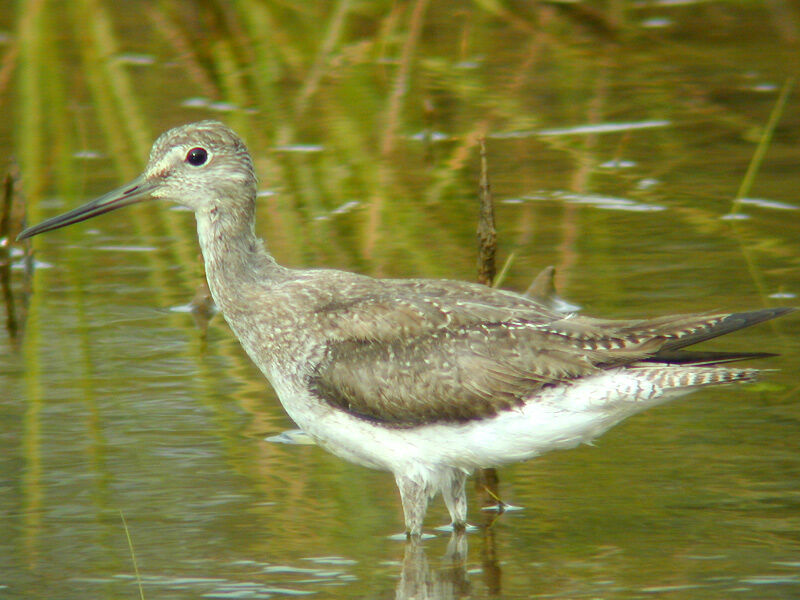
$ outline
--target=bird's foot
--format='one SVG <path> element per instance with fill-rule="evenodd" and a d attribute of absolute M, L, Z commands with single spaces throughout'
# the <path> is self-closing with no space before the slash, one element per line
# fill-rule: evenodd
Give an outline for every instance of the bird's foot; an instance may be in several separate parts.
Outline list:
<path fill-rule="evenodd" d="M 420 532 L 416 533 L 406 532 L 401 532 L 403 533 L 398 533 L 387 536 L 389 540 L 396 541 L 408 542 L 417 541 L 415 542 L 431 539 L 437 537 L 433 534 Z"/>
<path fill-rule="evenodd" d="M 449 524 L 440 526 L 435 528 L 436 531 L 446 532 L 455 534 L 468 533 L 472 533 L 479 530 L 479 527 L 468 523 L 451 523 Z"/>

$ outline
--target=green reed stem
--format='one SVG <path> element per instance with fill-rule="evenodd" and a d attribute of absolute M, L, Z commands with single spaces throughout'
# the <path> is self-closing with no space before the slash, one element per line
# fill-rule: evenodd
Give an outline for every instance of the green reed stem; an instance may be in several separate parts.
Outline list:
<path fill-rule="evenodd" d="M 772 110 L 766 126 L 762 134 L 758 145 L 749 165 L 746 173 L 742 181 L 733 203 L 730 214 L 735 214 L 740 210 L 741 204 L 741 199 L 748 196 L 752 187 L 754 181 L 773 136 L 775 128 L 782 115 L 790 93 L 795 83 L 796 76 L 791 76 L 785 81 L 775 105 Z"/>
<path fill-rule="evenodd" d="M 122 521 L 128 544 L 134 568 L 139 591 L 140 599 L 145 600 L 141 578 L 133 546 L 131 536 L 123 513 L 120 509 L 119 513 Z"/>

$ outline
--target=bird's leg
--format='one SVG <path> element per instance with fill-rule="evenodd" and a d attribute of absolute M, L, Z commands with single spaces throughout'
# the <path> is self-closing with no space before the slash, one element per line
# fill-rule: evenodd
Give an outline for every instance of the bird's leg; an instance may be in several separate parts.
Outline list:
<path fill-rule="evenodd" d="M 423 483 L 401 475 L 397 475 L 396 480 L 400 493 L 405 519 L 406 531 L 408 538 L 419 538 L 430 495 L 429 487 Z"/>
<path fill-rule="evenodd" d="M 451 517 L 453 530 L 457 532 L 462 532 L 466 529 L 467 502 L 465 486 L 467 474 L 460 470 L 455 469 L 450 472 L 450 477 L 444 480 L 441 490 L 446 505 Z"/>

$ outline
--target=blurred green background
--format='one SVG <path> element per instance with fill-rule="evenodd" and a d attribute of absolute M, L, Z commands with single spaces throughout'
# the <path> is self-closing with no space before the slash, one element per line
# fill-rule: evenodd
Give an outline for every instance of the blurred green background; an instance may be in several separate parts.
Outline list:
<path fill-rule="evenodd" d="M 173 125 L 206 118 L 221 119 L 243 135 L 253 155 L 260 181 L 258 230 L 283 265 L 339 267 L 379 276 L 475 279 L 479 163 L 477 141 L 485 136 L 498 225 L 500 263 L 509 262 L 503 286 L 522 291 L 545 265 L 555 265 L 558 291 L 590 314 L 609 317 L 795 304 L 800 282 L 800 99 L 789 87 L 799 68 L 800 8 L 788 0 L 680 2 L 347 1 L 36 1 L 0 2 L 0 163 L 30 224 L 77 205 L 139 174 L 155 136 Z M 715 342 L 718 349 L 778 351 L 763 382 L 746 388 L 708 390 L 626 422 L 591 447 L 548 456 L 501 471 L 503 497 L 526 509 L 501 516 L 491 529 L 471 535 L 467 559 L 455 566 L 443 560 L 445 534 L 426 542 L 427 557 L 410 556 L 387 536 L 403 528 L 393 478 L 341 462 L 316 447 L 273 444 L 262 439 L 292 427 L 265 380 L 250 363 L 218 315 L 205 325 L 186 309 L 204 282 L 191 214 L 152 202 L 35 239 L 34 268 L 25 269 L 24 248 L 4 242 L 10 268 L 3 279 L 6 328 L 0 330 L 0 598 L 129 598 L 139 594 L 121 512 L 125 515 L 147 598 L 257 598 L 309 594 L 326 598 L 402 598 L 409 576 L 439 582 L 435 597 L 696 598 L 788 598 L 800 596 L 800 419 L 796 316 Z M 428 527 L 447 521 L 439 500 L 427 516 Z M 744 178 L 760 145 L 765 152 L 751 179 Z M 470 512 L 475 523 L 487 521 L 472 495 Z M 12 218 L 7 235 L 12 239 L 22 223 Z"/>

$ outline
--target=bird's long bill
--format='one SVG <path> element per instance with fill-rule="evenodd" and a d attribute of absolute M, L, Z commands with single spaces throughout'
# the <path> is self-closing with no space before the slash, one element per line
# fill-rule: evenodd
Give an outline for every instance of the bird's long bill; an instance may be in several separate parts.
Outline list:
<path fill-rule="evenodd" d="M 140 201 L 147 199 L 155 186 L 142 175 L 126 185 L 110 192 L 81 206 L 61 215 L 53 217 L 26 229 L 19 234 L 18 240 L 25 239 L 44 232 L 56 229 L 79 222 Z"/>

